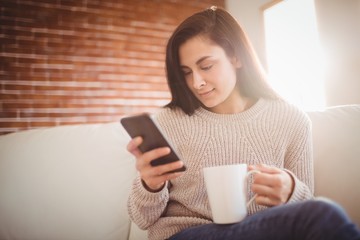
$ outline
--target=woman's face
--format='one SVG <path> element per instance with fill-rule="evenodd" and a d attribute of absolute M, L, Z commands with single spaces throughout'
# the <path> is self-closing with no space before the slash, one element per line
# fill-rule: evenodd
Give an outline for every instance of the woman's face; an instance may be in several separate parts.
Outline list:
<path fill-rule="evenodd" d="M 209 110 L 216 113 L 237 113 L 239 101 L 241 98 L 239 91 L 235 89 L 236 83 L 236 69 L 241 67 L 241 63 L 235 58 L 229 58 L 221 47 L 205 37 L 201 36 L 195 36 L 181 45 L 179 49 L 180 64 L 186 80 L 187 85 L 198 100 Z"/>

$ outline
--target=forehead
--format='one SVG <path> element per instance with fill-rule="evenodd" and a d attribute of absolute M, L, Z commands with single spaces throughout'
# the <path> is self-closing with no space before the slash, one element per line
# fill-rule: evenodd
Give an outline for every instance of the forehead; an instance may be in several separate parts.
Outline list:
<path fill-rule="evenodd" d="M 202 58 L 206 56 L 207 57 L 215 57 L 217 58 L 222 57 L 226 57 L 224 50 L 218 45 L 212 41 L 207 37 L 203 36 L 196 36 L 194 37 L 189 39 L 181 45 L 180 44 L 179 51 L 180 64 L 183 65 L 189 66 L 190 65 L 196 64 L 197 61 Z"/>

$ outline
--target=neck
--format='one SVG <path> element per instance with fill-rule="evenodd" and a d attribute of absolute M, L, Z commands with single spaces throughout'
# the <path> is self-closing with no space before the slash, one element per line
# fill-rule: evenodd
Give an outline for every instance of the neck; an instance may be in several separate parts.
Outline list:
<path fill-rule="evenodd" d="M 229 99 L 226 101 L 234 103 L 232 104 L 224 104 L 220 107 L 211 109 L 206 109 L 212 112 L 220 114 L 234 114 L 243 112 L 247 110 L 253 106 L 256 102 L 257 100 L 252 98 L 244 97 L 239 95 L 235 97 L 233 98 L 235 99 Z"/>

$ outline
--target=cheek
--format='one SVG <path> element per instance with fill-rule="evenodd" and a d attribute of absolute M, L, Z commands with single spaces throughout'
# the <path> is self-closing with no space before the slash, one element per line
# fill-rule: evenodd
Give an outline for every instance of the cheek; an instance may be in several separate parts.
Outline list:
<path fill-rule="evenodd" d="M 224 74 L 223 77 L 223 84 L 221 84 L 224 91 L 228 93 L 231 93 L 233 91 L 237 84 L 237 80 L 236 73 L 232 70 L 234 69 L 229 69 L 225 76 Z"/>
<path fill-rule="evenodd" d="M 229 82 L 230 81 L 232 82 L 230 83 L 236 84 L 237 78 L 237 70 L 234 66 L 230 65 L 232 66 L 229 66 L 227 71 L 228 75 Z"/>
<path fill-rule="evenodd" d="M 226 66 L 228 67 L 222 68 L 222 71 L 219 71 L 217 75 L 219 79 L 222 79 L 223 83 L 226 83 L 224 87 L 231 87 L 235 86 L 237 81 L 236 70 L 235 68 L 231 66 Z"/>

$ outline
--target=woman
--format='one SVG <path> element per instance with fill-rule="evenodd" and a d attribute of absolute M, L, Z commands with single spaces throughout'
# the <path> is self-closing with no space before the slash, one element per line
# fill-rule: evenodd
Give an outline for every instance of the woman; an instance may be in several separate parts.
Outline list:
<path fill-rule="evenodd" d="M 240 239 L 316 239 L 356 239 L 360 234 L 338 206 L 327 201 L 310 200 L 313 196 L 313 170 L 310 120 L 304 113 L 280 98 L 268 84 L 246 35 L 233 17 L 223 9 L 212 7 L 188 18 L 177 27 L 168 42 L 166 54 L 167 79 L 172 96 L 171 102 L 156 115 L 157 122 L 176 148 L 181 157 L 181 161 L 155 167 L 150 166 L 151 161 L 169 153 L 169 148 L 159 148 L 142 154 L 137 148 L 143 140 L 138 136 L 129 142 L 128 149 L 137 159 L 136 164 L 139 176 L 135 179 L 128 203 L 128 208 L 131 218 L 140 228 L 148 230 L 149 239 Z M 261 173 L 254 175 L 252 187 L 248 191 L 249 196 L 256 193 L 256 203 L 248 208 L 249 216 L 239 223 L 228 225 L 218 225 L 213 223 L 202 174 L 203 167 L 246 162 L 251 170 L 257 168 Z M 188 166 L 185 172 L 170 172 L 184 166 Z"/>

